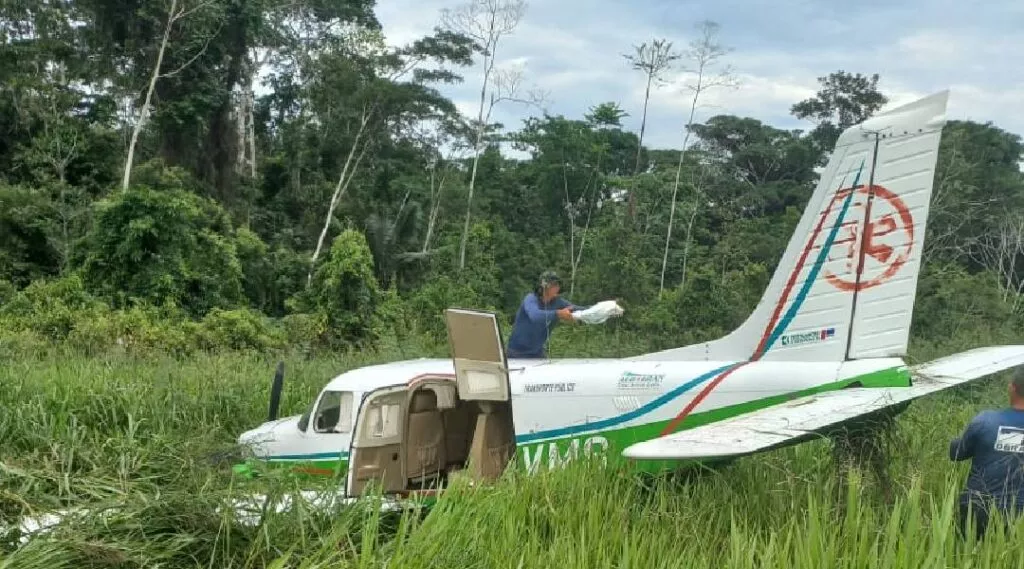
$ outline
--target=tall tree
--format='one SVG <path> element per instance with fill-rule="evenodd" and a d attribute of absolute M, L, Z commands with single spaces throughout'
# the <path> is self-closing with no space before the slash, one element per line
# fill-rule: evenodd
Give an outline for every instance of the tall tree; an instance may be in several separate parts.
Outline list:
<path fill-rule="evenodd" d="M 622 55 L 629 63 L 632 69 L 643 72 L 645 79 L 645 87 L 643 107 L 633 170 L 634 176 L 639 173 L 643 148 L 642 143 L 645 131 L 649 99 L 652 86 L 663 84 L 664 75 L 670 68 L 674 62 L 683 56 L 679 53 L 672 51 L 672 42 L 655 38 L 649 44 L 645 42 L 639 45 L 634 45 L 634 53 Z M 636 178 L 634 178 L 634 186 L 628 194 L 629 214 L 631 220 L 635 214 L 636 202 Z"/>
<path fill-rule="evenodd" d="M 811 134 L 817 143 L 823 155 L 831 151 L 842 131 L 850 126 L 866 120 L 888 102 L 888 98 L 878 90 L 879 75 L 864 76 L 859 73 L 853 74 L 840 70 L 818 79 L 820 87 L 815 96 L 792 105 L 791 113 L 798 118 L 811 120 L 817 125 Z"/>
<path fill-rule="evenodd" d="M 564 220 L 550 216 L 555 212 L 564 212 L 568 224 L 570 280 L 569 295 L 575 291 L 576 275 L 586 244 L 596 206 L 601 201 L 604 184 L 604 170 L 610 145 L 587 122 L 568 120 L 560 116 L 546 116 L 542 119 L 530 118 L 520 133 L 516 136 L 517 148 L 530 151 L 532 158 L 529 168 L 534 177 L 532 181 L 536 187 L 535 195 L 540 195 L 538 212 L 551 212 L 546 220 L 539 214 L 531 224 L 533 234 L 545 234 L 547 227 L 554 226 L 559 234 L 564 227 Z"/>
<path fill-rule="evenodd" d="M 165 71 L 163 67 L 164 57 L 169 45 L 175 26 L 182 20 L 189 17 L 200 18 L 219 18 L 221 14 L 215 14 L 210 8 L 214 7 L 214 0 L 203 0 L 191 3 L 186 0 L 171 0 L 157 50 L 156 57 L 138 116 L 133 127 L 127 151 L 121 185 L 121 191 L 127 191 L 129 185 L 136 147 L 141 133 L 149 116 L 153 95 L 159 79 L 179 73 L 186 67 L 196 61 L 206 49 L 208 42 L 180 66 L 170 71 Z"/>
<path fill-rule="evenodd" d="M 634 53 L 622 55 L 629 63 L 632 69 L 643 72 L 645 79 L 645 89 L 641 123 L 639 133 L 634 174 L 639 171 L 642 151 L 642 145 L 645 129 L 649 99 L 652 85 L 663 84 L 664 75 L 671 67 L 673 62 L 681 58 L 682 54 L 672 50 L 673 43 L 663 38 L 655 38 L 649 42 L 644 42 L 639 45 L 634 45 Z"/>
<path fill-rule="evenodd" d="M 466 66 L 470 61 L 470 48 L 465 36 L 439 30 L 436 36 L 419 40 L 408 46 L 392 51 L 378 47 L 376 52 L 370 51 L 365 56 L 364 75 L 353 88 L 351 78 L 344 73 L 352 64 L 346 57 L 325 57 L 324 61 L 342 73 L 325 73 L 323 88 L 317 96 L 323 109 L 337 115 L 331 118 L 342 129 L 349 128 L 353 133 L 346 157 L 330 200 L 325 221 L 310 262 L 307 284 L 311 283 L 317 260 L 322 249 L 338 203 L 350 186 L 359 165 L 376 138 L 385 137 L 408 123 L 456 113 L 455 105 L 425 84 L 440 81 L 456 81 L 460 78 L 449 71 L 424 69 L 420 66 L 429 60 Z M 338 95 L 349 98 L 350 110 L 337 107 Z"/>
<path fill-rule="evenodd" d="M 1019 166 L 1024 156 L 1024 145 L 1020 136 L 991 125 L 960 121 L 949 121 L 945 126 L 940 145 L 933 197 L 931 203 L 924 254 L 926 261 L 941 261 L 965 263 L 972 269 L 980 269 L 988 264 L 976 262 L 984 257 L 984 250 L 991 246 L 990 240 L 1008 227 L 1013 227 L 1013 215 L 1024 208 L 1024 175 Z"/>
<path fill-rule="evenodd" d="M 617 102 L 606 102 L 590 107 L 589 112 L 583 117 L 591 124 L 599 128 L 622 128 L 621 120 L 630 115 L 622 109 Z"/>
<path fill-rule="evenodd" d="M 685 128 L 686 132 L 680 152 L 673 189 L 660 276 L 659 292 L 663 291 L 678 192 L 687 146 L 694 122 L 694 118 L 702 94 L 711 89 L 721 87 L 735 87 L 738 83 L 730 65 L 717 68 L 723 57 L 732 50 L 719 43 L 717 37 L 719 25 L 711 21 L 704 21 L 698 24 L 699 37 L 691 42 L 686 57 L 692 66 L 687 70 L 693 77 L 685 86 L 692 93 L 689 116 Z M 695 192 L 694 203 L 688 223 L 684 250 L 681 282 L 685 282 L 687 257 L 692 228 L 703 197 L 702 183 L 705 177 L 701 175 L 695 178 L 694 188 Z"/>
<path fill-rule="evenodd" d="M 446 28 L 470 37 L 477 43 L 477 48 L 482 57 L 482 75 L 477 116 L 473 125 L 473 158 L 467 196 L 466 210 L 459 250 L 459 270 L 465 269 L 466 249 L 469 236 L 472 205 L 480 157 L 484 144 L 484 137 L 492 112 L 496 105 L 503 101 L 530 102 L 519 97 L 521 75 L 513 72 L 496 69 L 496 50 L 501 39 L 514 31 L 525 14 L 526 4 L 524 0 L 472 0 L 455 9 L 443 11 L 443 21 Z"/>

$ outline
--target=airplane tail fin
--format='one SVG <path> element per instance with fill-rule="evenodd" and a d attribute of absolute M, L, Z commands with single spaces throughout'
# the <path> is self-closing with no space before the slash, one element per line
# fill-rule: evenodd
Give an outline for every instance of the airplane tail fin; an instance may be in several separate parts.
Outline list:
<path fill-rule="evenodd" d="M 949 91 L 943 91 L 878 115 L 843 131 L 762 299 L 746 321 L 731 334 L 712 342 L 643 355 L 644 360 L 704 360 L 839 361 L 877 357 L 900 357 L 906 354 L 940 138 L 944 123 Z"/>

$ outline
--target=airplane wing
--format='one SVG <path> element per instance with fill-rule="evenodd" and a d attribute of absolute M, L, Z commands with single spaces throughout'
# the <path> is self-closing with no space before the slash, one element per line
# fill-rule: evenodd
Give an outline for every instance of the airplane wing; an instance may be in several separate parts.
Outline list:
<path fill-rule="evenodd" d="M 807 396 L 740 416 L 634 444 L 624 450 L 624 456 L 635 459 L 690 459 L 735 457 L 768 450 L 813 437 L 822 431 L 858 417 L 982 377 L 1024 364 L 1024 345 L 1009 345 L 975 349 L 939 359 L 910 369 L 913 386 L 885 388 L 849 388 Z"/>

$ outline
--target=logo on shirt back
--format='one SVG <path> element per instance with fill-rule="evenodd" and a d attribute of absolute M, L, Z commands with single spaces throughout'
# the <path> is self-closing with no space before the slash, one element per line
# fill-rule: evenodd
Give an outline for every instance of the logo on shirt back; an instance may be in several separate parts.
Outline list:
<path fill-rule="evenodd" d="M 997 435 L 994 446 L 995 451 L 1019 453 L 1024 454 L 1024 429 L 1005 426 L 1000 426 Z"/>

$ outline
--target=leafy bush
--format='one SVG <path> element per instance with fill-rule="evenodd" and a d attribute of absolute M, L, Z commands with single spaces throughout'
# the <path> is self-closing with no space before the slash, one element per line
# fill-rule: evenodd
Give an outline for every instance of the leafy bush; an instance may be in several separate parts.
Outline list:
<path fill-rule="evenodd" d="M 28 330 L 51 340 L 58 341 L 66 339 L 82 320 L 89 319 L 108 312 L 109 308 L 86 291 L 82 279 L 76 275 L 63 278 L 39 280 L 35 281 L 17 294 L 0 308 L 0 318 L 4 319 L 13 329 Z"/>
<path fill-rule="evenodd" d="M 1000 282 L 992 273 L 984 272 L 972 274 L 961 266 L 950 264 L 924 265 L 918 285 L 918 295 L 915 303 L 912 329 L 915 336 L 924 341 L 946 343 L 950 340 L 962 341 L 966 336 L 987 338 L 1010 337 L 1020 334 L 1021 318 L 1012 312 L 1010 304 L 1004 301 Z"/>
<path fill-rule="evenodd" d="M 56 230 L 56 207 L 44 192 L 31 189 L 0 184 L 0 279 L 8 280 L 17 287 L 23 287 L 35 279 L 54 276 L 57 272 L 60 255 L 54 247 L 50 238 Z"/>
<path fill-rule="evenodd" d="M 329 343 L 343 345 L 359 345 L 371 342 L 377 337 L 379 321 L 377 310 L 382 298 L 374 273 L 373 260 L 364 234 L 350 229 L 341 233 L 333 242 L 328 259 L 316 269 L 309 289 L 297 295 L 291 303 L 294 312 L 316 313 L 326 326 L 321 333 L 322 338 Z"/>
<path fill-rule="evenodd" d="M 282 330 L 271 325 L 263 315 L 250 309 L 223 310 L 215 307 L 203 320 L 198 330 L 198 341 L 203 348 L 209 350 L 225 349 L 236 350 L 252 350 L 259 351 L 284 347 L 287 337 Z"/>
<path fill-rule="evenodd" d="M 192 315 L 201 316 L 214 307 L 233 307 L 242 299 L 242 269 L 237 256 L 233 232 L 226 214 L 216 203 L 181 190 L 154 190 L 145 186 L 138 186 L 98 203 L 94 225 L 87 237 L 83 275 L 89 289 L 111 300 L 116 307 L 125 307 L 137 302 L 160 304 L 168 302 L 181 306 Z"/>
<path fill-rule="evenodd" d="M 414 319 L 417 329 L 438 341 L 447 341 L 447 329 L 444 316 L 444 310 L 453 307 L 483 310 L 494 310 L 494 307 L 484 300 L 478 292 L 468 283 L 460 279 L 455 279 L 447 275 L 440 275 L 417 290 L 408 301 L 408 308 Z"/>
<path fill-rule="evenodd" d="M 81 319 L 68 338 L 68 343 L 76 349 L 93 354 L 98 354 L 114 349 L 143 354 L 167 353 L 177 355 L 187 355 L 195 350 L 198 324 L 190 321 L 179 311 L 171 307 L 161 308 L 137 305 L 124 310 L 112 310 Z"/>
<path fill-rule="evenodd" d="M 249 305 L 258 310 L 265 312 L 270 308 L 275 277 L 273 264 L 269 256 L 269 248 L 255 232 L 245 227 L 240 227 L 236 232 L 236 249 L 243 277 L 242 282 L 244 293 L 249 302 Z"/>

